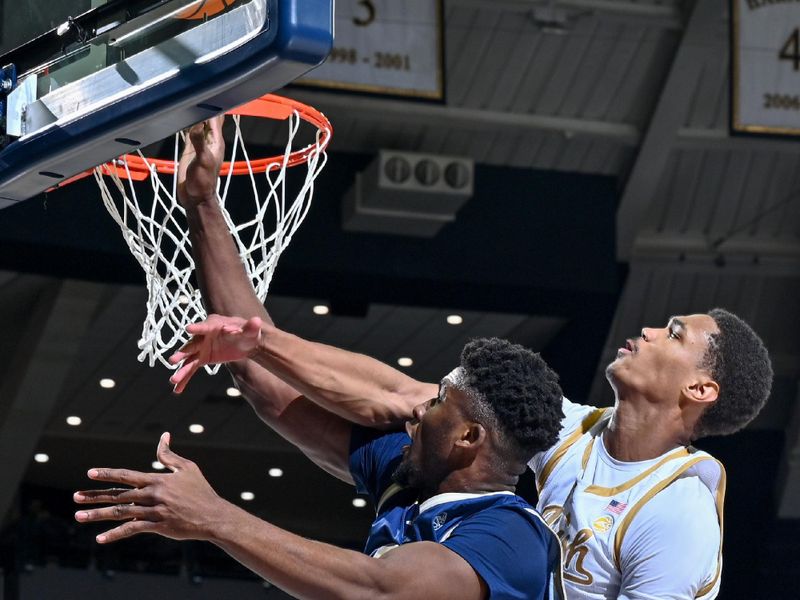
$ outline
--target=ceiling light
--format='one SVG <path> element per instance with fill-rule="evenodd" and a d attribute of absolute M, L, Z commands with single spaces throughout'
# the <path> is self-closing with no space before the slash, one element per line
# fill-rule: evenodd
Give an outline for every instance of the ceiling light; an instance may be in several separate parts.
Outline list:
<path fill-rule="evenodd" d="M 66 419 L 66 423 L 71 426 L 77 426 L 81 425 L 82 421 L 82 419 L 78 416 L 68 416 Z"/>
<path fill-rule="evenodd" d="M 202 424 L 192 424 L 188 427 L 190 432 L 195 434 L 199 434 L 203 433 L 205 428 Z"/>
<path fill-rule="evenodd" d="M 105 389 L 109 389 L 114 388 L 116 384 L 115 380 L 108 378 L 102 378 L 99 383 L 101 387 Z"/>
<path fill-rule="evenodd" d="M 167 467 L 159 461 L 153 461 L 152 464 L 152 468 L 158 470 L 163 470 Z"/>
<path fill-rule="evenodd" d="M 238 389 L 234 387 L 228 387 L 226 390 L 226 395 L 230 397 L 239 397 L 242 395 L 239 389 Z"/>
<path fill-rule="evenodd" d="M 354 498 L 352 501 L 352 505 L 357 508 L 364 508 L 367 504 L 366 500 L 362 498 Z"/>
<path fill-rule="evenodd" d="M 255 494 L 253 492 L 247 491 L 243 491 L 240 495 L 241 499 L 245 501 L 251 501 L 255 498 Z"/>
<path fill-rule="evenodd" d="M 447 323 L 451 325 L 459 325 L 463 323 L 463 318 L 461 315 L 453 314 L 452 315 L 448 315 L 446 319 Z"/>
<path fill-rule="evenodd" d="M 177 300 L 177 303 L 182 306 L 185 306 L 189 304 L 190 300 L 189 296 L 184 295 L 180 295 Z"/>
<path fill-rule="evenodd" d="M 315 305 L 312 310 L 313 310 L 314 314 L 319 315 L 325 315 L 329 314 L 330 310 L 328 306 L 326 305 Z"/>
<path fill-rule="evenodd" d="M 36 453 L 34 456 L 34 460 L 39 463 L 46 463 L 49 461 L 49 457 L 47 454 L 43 453 Z"/>
<path fill-rule="evenodd" d="M 402 357 L 397 359 L 397 364 L 402 367 L 409 367 L 413 365 L 413 361 L 412 358 L 408 357 Z"/>
<path fill-rule="evenodd" d="M 270 468 L 268 471 L 269 476 L 272 477 L 277 478 L 283 476 L 284 471 L 280 468 Z"/>

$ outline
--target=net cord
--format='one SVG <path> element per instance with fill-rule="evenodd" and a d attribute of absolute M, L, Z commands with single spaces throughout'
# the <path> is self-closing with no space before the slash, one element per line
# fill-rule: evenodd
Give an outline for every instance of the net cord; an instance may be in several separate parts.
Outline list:
<path fill-rule="evenodd" d="M 135 154 L 147 165 L 153 198 L 151 203 L 140 201 L 127 160 L 123 157 L 116 162 L 127 176 L 121 176 L 118 170 L 100 166 L 94 169 L 94 176 L 99 186 L 105 207 L 120 229 L 124 240 L 145 274 L 147 291 L 146 313 L 139 342 L 138 360 L 154 366 L 157 360 L 170 369 L 177 368 L 168 362 L 168 356 L 189 340 L 186 325 L 207 318 L 199 290 L 190 281 L 195 265 L 186 226 L 186 212 L 177 200 L 178 173 L 176 168 L 169 188 L 160 177 L 155 166 L 138 149 Z M 317 129 L 315 141 L 303 150 L 307 155 L 304 181 L 295 197 L 287 197 L 286 178 L 290 157 L 302 120 L 295 110 L 288 120 L 288 141 L 283 154 L 269 164 L 263 174 L 267 191 L 259 194 L 257 174 L 253 171 L 241 129 L 240 116 L 232 116 L 235 130 L 228 171 L 217 179 L 217 197 L 223 217 L 230 231 L 248 276 L 260 301 L 265 301 L 278 259 L 307 215 L 311 205 L 315 181 L 327 162 L 324 146 L 331 133 L 325 129 Z M 248 176 L 253 195 L 253 205 L 248 207 L 249 217 L 236 224 L 226 206 L 233 175 L 233 163 L 240 153 L 248 165 Z M 184 133 L 175 134 L 174 159 L 177 165 L 181 143 L 189 143 Z M 219 370 L 219 365 L 208 365 L 205 370 L 213 374 Z"/>

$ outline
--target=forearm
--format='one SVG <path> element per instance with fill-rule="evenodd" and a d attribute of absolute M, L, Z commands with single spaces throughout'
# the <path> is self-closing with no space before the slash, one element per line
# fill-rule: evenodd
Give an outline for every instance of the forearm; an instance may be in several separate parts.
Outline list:
<path fill-rule="evenodd" d="M 273 323 L 263 305 L 256 295 L 242 263 L 232 236 L 224 219 L 216 198 L 210 198 L 187 208 L 187 218 L 189 222 L 189 232 L 199 285 L 207 312 L 246 318 L 257 316 L 269 323 Z"/>
<path fill-rule="evenodd" d="M 352 484 L 353 480 L 349 470 L 349 450 L 352 425 L 349 421 L 320 407 L 252 361 L 241 361 L 247 364 L 238 365 L 236 378 L 239 388 L 258 416 L 273 430 L 299 449 L 318 466 L 340 480 Z M 289 400 L 276 401 L 275 397 L 293 398 Z"/>
<path fill-rule="evenodd" d="M 281 410 L 297 395 L 302 394 L 326 409 L 344 418 L 363 425 L 383 428 L 395 426 L 409 418 L 413 407 L 436 394 L 436 387 L 421 383 L 370 357 L 307 341 L 272 327 L 265 327 L 264 348 L 255 357 L 257 363 L 294 388 L 299 394 L 286 387 L 272 385 L 266 377 L 254 376 L 252 367 L 244 361 L 230 365 L 230 370 L 240 382 L 258 380 L 269 389 L 281 389 L 282 394 L 262 393 L 250 398 L 257 412 Z M 245 272 L 233 240 L 215 197 L 188 207 L 189 228 L 199 285 L 208 312 L 245 318 L 259 317 L 269 326 L 272 322 L 265 308 L 256 296 Z"/>
<path fill-rule="evenodd" d="M 290 533 L 261 520 L 230 504 L 226 503 L 209 536 L 209 540 L 221 548 L 242 564 L 273 584 L 297 598 L 327 600 L 331 599 L 368 600 L 387 597 L 387 586 L 391 586 L 394 579 L 390 570 L 391 566 L 360 553 L 309 540 Z"/>
<path fill-rule="evenodd" d="M 381 428 L 394 427 L 411 418 L 412 408 L 437 394 L 437 386 L 420 382 L 366 355 L 350 352 L 326 345 L 307 341 L 265 323 L 262 329 L 261 342 L 251 358 L 325 409 L 359 424 Z"/>

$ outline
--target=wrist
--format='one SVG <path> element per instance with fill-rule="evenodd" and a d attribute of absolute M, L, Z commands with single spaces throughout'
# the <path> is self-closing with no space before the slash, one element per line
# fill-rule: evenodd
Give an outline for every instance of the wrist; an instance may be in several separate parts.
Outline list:
<path fill-rule="evenodd" d="M 207 207 L 216 207 L 217 203 L 217 195 L 215 190 L 209 190 L 208 192 L 195 195 L 187 195 L 180 200 L 187 212 L 194 210 L 201 210 Z"/>
<path fill-rule="evenodd" d="M 275 327 L 272 325 L 262 320 L 260 328 L 260 334 L 257 342 L 252 350 L 248 354 L 247 358 L 254 360 L 257 360 L 259 356 L 262 356 L 268 354 L 269 345 L 272 338 L 275 334 Z"/>
<path fill-rule="evenodd" d="M 240 513 L 247 514 L 246 512 L 222 498 L 218 497 L 218 501 L 208 515 L 208 520 L 200 529 L 198 537 L 199 541 L 205 541 L 216 544 L 220 544 L 235 537 L 235 532 L 238 530 L 237 523 L 241 518 Z"/>

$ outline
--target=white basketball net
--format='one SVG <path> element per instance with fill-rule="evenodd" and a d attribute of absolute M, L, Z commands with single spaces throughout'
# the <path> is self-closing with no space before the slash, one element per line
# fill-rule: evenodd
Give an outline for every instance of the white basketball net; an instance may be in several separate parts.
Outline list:
<path fill-rule="evenodd" d="M 147 312 L 138 346 L 141 351 L 137 359 L 154 367 L 156 359 L 169 368 L 177 368 L 167 362 L 168 354 L 188 341 L 186 325 L 206 318 L 199 291 L 190 281 L 195 265 L 186 228 L 185 212 L 177 200 L 177 169 L 168 188 L 150 161 L 137 151 L 148 166 L 153 199 L 141 204 L 133 185 L 128 163 L 123 156 L 115 165 L 129 177 L 122 177 L 115 171 L 99 166 L 93 170 L 106 208 L 117 223 L 129 248 L 145 273 L 148 293 Z M 235 134 L 230 162 L 234 162 L 240 152 L 247 162 L 254 199 L 249 218 L 238 224 L 234 223 L 225 205 L 232 177 L 232 168 L 217 182 L 217 194 L 223 215 L 238 248 L 240 256 L 259 299 L 264 302 L 279 257 L 306 216 L 312 199 L 315 180 L 324 167 L 327 159 L 323 141 L 331 134 L 327 130 L 318 130 L 315 142 L 306 148 L 305 179 L 295 198 L 287 198 L 285 188 L 288 159 L 302 120 L 296 110 L 288 120 L 289 139 L 282 159 L 269 166 L 263 175 L 252 171 L 240 128 L 240 117 L 234 114 Z M 267 193 L 261 197 L 257 188 L 257 177 L 264 176 L 267 184 Z M 175 134 L 175 159 L 177 164 L 182 134 Z M 208 373 L 217 373 L 217 366 L 207 367 Z"/>

